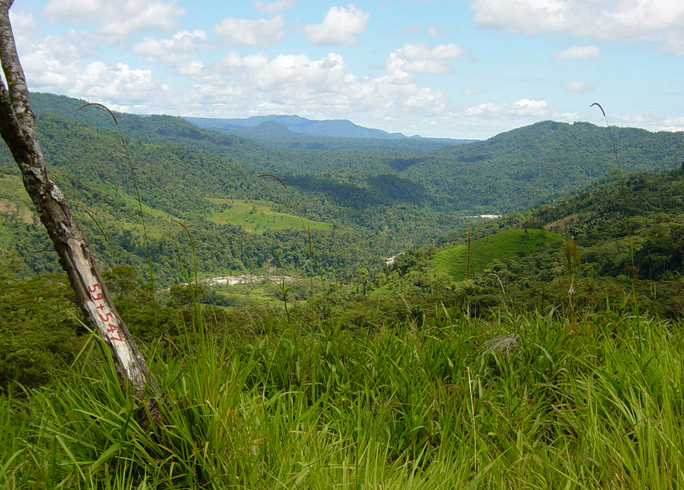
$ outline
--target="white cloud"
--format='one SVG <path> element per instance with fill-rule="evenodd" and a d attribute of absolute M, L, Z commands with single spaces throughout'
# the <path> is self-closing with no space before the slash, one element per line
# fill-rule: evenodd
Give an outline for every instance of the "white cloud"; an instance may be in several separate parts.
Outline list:
<path fill-rule="evenodd" d="M 37 52 L 23 59 L 27 79 L 32 90 L 64 94 L 93 101 L 102 101 L 113 107 L 112 100 L 120 104 L 149 105 L 167 103 L 170 89 L 167 85 L 153 77 L 150 70 L 133 69 L 128 65 L 120 63 L 114 66 L 98 61 L 84 66 L 77 61 L 65 62 L 45 56 L 45 52 Z"/>
<path fill-rule="evenodd" d="M 77 24 L 91 22 L 100 26 L 103 33 L 117 37 L 122 37 L 136 31 L 148 29 L 160 29 L 164 31 L 172 31 L 177 25 L 176 17 L 184 15 L 185 10 L 177 5 L 176 0 L 49 0 L 44 10 L 44 15 L 48 20 L 53 21 L 64 19 Z"/>
<path fill-rule="evenodd" d="M 73 87 L 69 89 L 68 93 L 82 96 L 91 100 L 115 100 L 125 104 L 142 102 L 151 103 L 170 91 L 169 87 L 163 83 L 153 78 L 150 70 L 132 69 L 127 65 L 122 63 L 112 66 L 98 61 L 88 64 L 84 70 L 77 75 Z"/>
<path fill-rule="evenodd" d="M 189 95 L 190 107 L 196 107 L 198 112 L 209 109 L 219 116 L 228 106 L 232 112 L 255 114 L 282 113 L 296 113 L 309 117 L 338 118 L 352 118 L 356 121 L 371 118 L 377 120 L 425 117 L 432 117 L 446 112 L 446 102 L 443 95 L 428 88 L 421 88 L 404 72 L 393 69 L 392 60 L 388 60 L 387 73 L 378 78 L 360 77 L 352 74 L 342 56 L 332 53 L 317 59 L 312 59 L 305 55 L 282 55 L 270 58 L 263 54 L 241 55 L 232 51 L 221 60 L 203 69 L 195 75 L 197 83 Z"/>
<path fill-rule="evenodd" d="M 462 90 L 462 94 L 465 95 L 475 95 L 480 94 L 485 92 L 485 90 L 481 88 L 476 88 L 478 89 L 466 89 Z"/>
<path fill-rule="evenodd" d="M 412 73 L 439 74 L 453 73 L 453 68 L 447 63 L 436 60 L 417 60 L 415 61 L 406 63 L 402 66 L 402 70 Z"/>
<path fill-rule="evenodd" d="M 676 33 L 684 22 L 684 2 L 677 0 L 606 0 L 599 5 L 580 0 L 469 0 L 475 21 L 479 26 L 504 29 L 517 34 L 528 35 L 547 32 L 594 38 L 614 39 L 619 38 L 637 38 L 659 33 Z"/>
<path fill-rule="evenodd" d="M 477 117 L 485 115 L 493 115 L 502 111 L 502 107 L 496 104 L 492 103 L 484 103 L 467 109 L 466 108 L 465 115 L 470 116 Z"/>
<path fill-rule="evenodd" d="M 659 127 L 659 130 L 664 131 L 679 132 L 684 131 L 684 117 L 680 117 L 676 118 L 666 119 L 661 122 L 662 126 Z"/>
<path fill-rule="evenodd" d="M 270 14 L 281 11 L 291 10 L 295 6 L 296 2 L 295 0 L 278 0 L 270 2 L 266 2 L 259 0 L 252 2 L 254 7 L 258 10 L 264 13 Z"/>
<path fill-rule="evenodd" d="M 589 85 L 583 82 L 572 82 L 566 86 L 565 90 L 569 92 L 583 93 L 587 93 L 593 90 L 595 87 L 593 84 Z"/>
<path fill-rule="evenodd" d="M 67 88 L 80 69 L 82 59 L 90 55 L 97 46 L 97 39 L 89 32 L 80 33 L 72 30 L 65 34 L 45 37 L 21 35 L 17 37 L 17 44 L 28 83 L 33 90 L 54 91 L 60 92 Z"/>
<path fill-rule="evenodd" d="M 661 49 L 666 53 L 680 56 L 684 56 L 684 41 L 680 40 L 670 39 Z"/>
<path fill-rule="evenodd" d="M 512 104 L 502 103 L 504 104 L 485 103 L 469 108 L 465 110 L 465 115 L 471 117 L 490 117 L 495 116 L 504 118 L 507 117 L 518 117 L 535 118 L 549 115 L 548 105 L 545 100 L 520 99 Z"/>
<path fill-rule="evenodd" d="M 419 113 L 427 111 L 435 115 L 443 112 L 445 108 L 445 103 L 441 100 L 443 99 L 442 95 L 428 88 L 423 88 L 412 94 L 403 102 L 402 107 Z"/>
<path fill-rule="evenodd" d="M 330 54 L 318 60 L 311 60 L 307 55 L 280 55 L 271 60 L 263 54 L 247 55 L 243 57 L 233 51 L 211 68 L 212 73 L 218 74 L 220 80 L 223 74 L 230 74 L 232 80 L 242 83 L 245 87 L 253 87 L 260 91 L 285 93 L 298 97 L 303 94 L 327 91 L 340 85 L 348 75 L 346 65 L 340 55 Z"/>
<path fill-rule="evenodd" d="M 522 99 L 514 102 L 511 113 L 521 116 L 543 116 L 548 114 L 547 102 L 544 100 L 538 100 Z"/>
<path fill-rule="evenodd" d="M 409 73 L 405 68 L 408 62 L 399 56 L 399 50 L 391 53 L 386 63 L 386 71 L 387 73 L 384 78 L 395 85 L 412 84 L 413 81 Z"/>
<path fill-rule="evenodd" d="M 583 82 L 571 82 L 566 88 L 567 91 L 574 92 L 584 92 L 586 89 L 586 84 Z"/>
<path fill-rule="evenodd" d="M 464 50 L 455 44 L 439 45 L 431 49 L 422 44 L 406 44 L 401 50 L 402 58 L 409 60 L 455 60 L 459 58 L 464 54 Z"/>
<path fill-rule="evenodd" d="M 663 121 L 664 124 L 672 126 L 672 125 L 679 126 L 684 126 L 684 117 L 679 117 L 677 118 L 667 119 Z"/>
<path fill-rule="evenodd" d="M 188 61 L 190 62 L 179 63 L 174 66 L 172 70 L 175 73 L 191 77 L 196 77 L 201 76 L 205 69 L 205 66 L 203 62 L 198 60 Z"/>
<path fill-rule="evenodd" d="M 37 26 L 33 14 L 22 12 L 24 11 L 11 9 L 10 12 L 10 18 L 13 29 L 16 32 L 20 32 L 25 34 L 29 32 L 33 32 L 37 30 Z"/>
<path fill-rule="evenodd" d="M 455 60 L 459 58 L 464 54 L 464 50 L 455 44 L 439 45 L 433 48 L 429 48 L 422 44 L 407 44 L 402 48 L 389 55 L 395 59 L 395 68 L 402 71 L 410 73 L 423 73 L 438 74 L 451 73 L 453 70 L 452 66 L 443 60 Z"/>
<path fill-rule="evenodd" d="M 600 58 L 601 54 L 599 47 L 591 45 L 587 46 L 573 46 L 563 51 L 556 53 L 552 56 L 552 60 L 574 60 L 578 59 L 585 60 Z"/>
<path fill-rule="evenodd" d="M 573 122 L 577 121 L 578 117 L 578 113 L 576 112 L 573 112 L 569 113 L 561 113 L 557 115 L 553 115 L 554 119 L 559 119 L 566 122 Z"/>
<path fill-rule="evenodd" d="M 246 46 L 265 46 L 282 41 L 284 37 L 282 16 L 279 14 L 269 19 L 263 19 L 253 20 L 245 19 L 225 18 L 215 26 L 215 31 L 223 40 L 227 45 Z"/>
<path fill-rule="evenodd" d="M 357 36 L 365 31 L 370 15 L 354 6 L 350 5 L 347 7 L 332 7 L 325 14 L 323 23 L 319 24 L 308 24 L 304 27 L 304 31 L 309 41 L 316 45 L 330 45 L 347 46 L 358 44 Z"/>
<path fill-rule="evenodd" d="M 200 30 L 190 31 L 185 30 L 175 34 L 172 38 L 159 40 L 155 39 L 147 38 L 133 48 L 133 52 L 138 55 L 144 56 L 151 62 L 159 61 L 172 62 L 176 62 L 187 58 L 199 52 L 204 45 L 207 38 L 206 33 Z"/>
<path fill-rule="evenodd" d="M 111 101 L 126 102 L 144 101 L 142 102 L 168 101 L 169 86 L 153 77 L 151 70 L 139 70 L 122 63 L 111 65 L 98 61 L 87 63 L 83 60 L 93 57 L 101 41 L 101 36 L 92 32 L 71 30 L 64 34 L 42 37 L 37 29 L 23 30 L 31 26 L 30 17 L 20 17 L 16 26 L 24 25 L 17 32 L 17 42 L 25 74 L 31 90 L 49 92 L 111 103 Z"/>

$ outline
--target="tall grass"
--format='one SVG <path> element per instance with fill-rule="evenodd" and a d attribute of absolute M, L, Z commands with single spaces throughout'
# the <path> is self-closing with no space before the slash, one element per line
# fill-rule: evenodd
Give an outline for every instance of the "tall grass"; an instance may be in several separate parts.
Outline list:
<path fill-rule="evenodd" d="M 107 111 L 115 125 L 119 136 L 121 148 L 126 158 L 129 174 L 133 184 L 136 199 L 143 232 L 143 241 L 147 257 L 148 269 L 150 277 L 150 286 L 152 291 L 155 292 L 153 267 L 147 226 L 143 209 L 143 204 L 138 181 L 136 168 L 131 157 L 127 144 L 118 121 L 115 115 L 106 105 L 100 103 L 92 102 L 83 105 L 76 109 L 78 111 L 88 107 L 100 107 Z M 93 220 L 107 241 L 107 235 L 99 224 L 91 214 L 85 211 Z"/>
<path fill-rule="evenodd" d="M 100 488 L 104 489 L 267 488 L 307 489 L 556 488 L 681 488 L 684 483 L 684 397 L 684 351 L 680 331 L 665 321 L 649 320 L 640 350 L 635 341 L 640 328 L 634 318 L 610 312 L 600 316 L 581 316 L 574 331 L 558 316 L 504 315 L 487 322 L 465 318 L 410 322 L 369 330 L 351 330 L 338 323 L 297 324 L 297 316 L 266 333 L 254 335 L 236 326 L 207 333 L 203 340 L 180 343 L 181 354 L 170 355 L 162 344 L 156 346 L 150 365 L 166 398 L 160 405 L 162 423 L 142 427 L 141 407 L 120 388 L 115 371 L 94 340 L 78 363 L 84 368 L 67 371 L 51 387 L 0 400 L 0 488 Z M 504 335 L 518 339 L 502 348 L 494 340 Z"/>

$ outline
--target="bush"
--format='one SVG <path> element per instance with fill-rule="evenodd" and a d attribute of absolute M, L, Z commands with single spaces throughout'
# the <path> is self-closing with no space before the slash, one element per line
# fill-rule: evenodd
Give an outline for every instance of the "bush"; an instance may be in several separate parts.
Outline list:
<path fill-rule="evenodd" d="M 22 283 L 9 277 L 0 277 L 0 385 L 7 388 L 15 381 L 27 387 L 33 387 L 47 382 L 56 371 L 73 360 L 87 335 L 87 331 L 79 321 L 80 315 L 65 274 L 50 274 L 40 276 Z"/>

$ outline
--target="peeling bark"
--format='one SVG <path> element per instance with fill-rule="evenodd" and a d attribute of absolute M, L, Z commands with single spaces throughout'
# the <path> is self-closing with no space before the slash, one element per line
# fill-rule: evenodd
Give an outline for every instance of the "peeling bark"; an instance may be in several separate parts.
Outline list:
<path fill-rule="evenodd" d="M 60 263 L 68 275 L 70 283 L 87 323 L 92 327 L 98 329 L 113 354 L 120 379 L 130 382 L 139 398 L 148 393 L 158 396 L 159 390 L 149 373 L 144 359 L 116 310 L 100 274 L 86 238 L 74 220 L 69 206 L 60 190 L 49 177 L 37 135 L 34 116 L 31 110 L 27 85 L 16 47 L 9 17 L 9 10 L 14 0 L 0 0 L 0 61 L 7 85 L 0 79 L 0 133 L 21 171 L 25 188 L 37 208 L 41 220 L 59 256 Z"/>

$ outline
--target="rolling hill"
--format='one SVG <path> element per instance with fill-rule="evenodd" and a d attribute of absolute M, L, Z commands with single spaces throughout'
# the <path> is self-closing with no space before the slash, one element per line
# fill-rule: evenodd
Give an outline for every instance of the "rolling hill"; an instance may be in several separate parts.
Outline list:
<path fill-rule="evenodd" d="M 273 148 L 245 138 L 200 128 L 181 118 L 168 116 L 141 116 L 117 113 L 118 126 L 101 106 L 83 107 L 85 101 L 47 94 L 31 94 L 41 140 L 48 164 L 59 185 L 80 211 L 80 218 L 106 267 L 119 263 L 144 264 L 149 253 L 162 281 L 177 281 L 186 273 L 178 258 L 188 254 L 187 238 L 174 220 L 183 220 L 194 233 L 195 250 L 204 275 L 216 275 L 234 271 L 259 270 L 271 265 L 305 274 L 331 272 L 348 275 L 356 267 L 375 263 L 404 249 L 431 243 L 462 228 L 471 215 L 521 211 L 578 191 L 594 181 L 615 179 L 618 173 L 667 170 L 678 164 L 684 148 L 684 135 L 613 127 L 619 158 L 616 163 L 608 129 L 585 123 L 567 124 L 547 121 L 505 133 L 485 141 L 466 144 L 411 147 L 411 138 L 379 139 L 317 137 L 341 145 L 339 149 Z M 5 185 L 0 186 L 0 239 L 5 254 L 24 274 L 57 268 L 48 254 L 31 252 L 50 247 L 25 202 L 14 190 L 19 175 L 6 150 L 0 170 Z M 256 209 L 253 223 L 227 205 L 246 200 Z M 137 210 L 136 188 L 141 194 L 150 241 L 146 244 Z M 261 131 L 287 134 L 278 121 L 260 121 Z M 307 229 L 312 228 L 315 261 L 310 258 Z M 270 177 L 258 178 L 267 173 L 278 176 L 287 187 Z"/>
<path fill-rule="evenodd" d="M 664 173 L 642 173 L 602 185 L 595 185 L 554 205 L 543 205 L 530 210 L 524 215 L 516 213 L 473 226 L 470 253 L 471 260 L 470 281 L 465 281 L 469 246 L 461 233 L 457 241 L 438 248 L 417 249 L 398 257 L 383 276 L 385 284 L 370 293 L 371 297 L 400 293 L 415 298 L 431 295 L 446 304 L 456 302 L 482 314 L 498 305 L 521 310 L 535 308 L 547 313 L 556 308 L 570 314 L 580 307 L 585 311 L 611 309 L 637 315 L 644 311 L 681 320 L 684 313 L 684 167 Z"/>
<path fill-rule="evenodd" d="M 511 229 L 471 241 L 469 253 L 467 244 L 457 244 L 443 249 L 431 257 L 431 265 L 434 270 L 449 274 L 456 282 L 467 279 L 468 257 L 470 253 L 470 269 L 469 273 L 471 278 L 481 274 L 486 268 L 490 267 L 495 260 L 504 260 L 514 257 L 528 254 L 537 248 L 564 240 L 563 236 L 557 233 L 534 229 Z"/>

